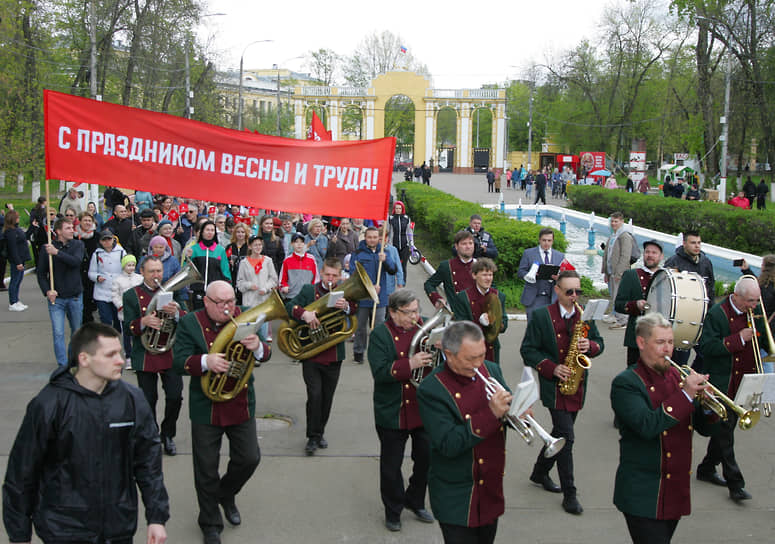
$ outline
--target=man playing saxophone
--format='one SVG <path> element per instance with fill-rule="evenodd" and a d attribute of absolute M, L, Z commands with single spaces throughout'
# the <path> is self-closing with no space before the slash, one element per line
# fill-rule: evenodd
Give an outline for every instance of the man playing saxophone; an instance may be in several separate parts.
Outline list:
<path fill-rule="evenodd" d="M 186 315 L 180 321 L 174 348 L 173 367 L 177 372 L 190 374 L 189 401 L 194 481 L 199 507 L 198 523 L 203 533 L 205 544 L 220 544 L 223 521 L 219 508 L 220 504 L 229 523 L 236 526 L 241 524 L 241 517 L 234 498 L 256 469 L 261 459 L 255 424 L 255 406 L 254 375 L 250 376 L 246 384 L 231 400 L 216 402 L 206 396 L 202 386 L 202 376 L 209 372 L 219 375 L 229 371 L 231 364 L 223 353 L 208 353 L 225 324 L 242 312 L 237 305 L 233 288 L 228 282 L 218 280 L 209 284 L 203 298 L 204 308 Z M 239 341 L 259 361 L 269 360 L 271 353 L 269 345 L 259 339 L 258 334 L 251 334 Z M 229 441 L 229 461 L 227 471 L 221 477 L 218 471 L 222 438 L 225 433 Z"/>
<path fill-rule="evenodd" d="M 492 286 L 494 273 L 498 270 L 496 265 L 490 258 L 484 257 L 474 262 L 471 267 L 471 273 L 476 284 L 457 294 L 459 303 L 454 307 L 460 308 L 455 317 L 459 320 L 468 320 L 479 324 L 485 334 L 487 348 L 486 359 L 500 365 L 500 343 L 497 336 L 491 342 L 487 336 L 490 327 L 498 327 L 497 334 L 505 332 L 508 320 L 505 310 L 505 296 Z M 500 324 L 490 322 L 490 318 L 487 312 L 491 300 L 500 306 L 501 320 Z"/>
<path fill-rule="evenodd" d="M 572 451 L 574 439 L 574 422 L 583 406 L 586 394 L 585 380 L 587 371 L 578 362 L 580 356 L 595 357 L 601 354 L 604 348 L 603 340 L 593 322 L 587 324 L 581 321 L 581 308 L 576 301 L 582 293 L 578 274 L 574 271 L 561 271 L 554 287 L 557 298 L 555 303 L 535 310 L 529 322 L 520 350 L 525 364 L 538 370 L 541 401 L 549 409 L 553 424 L 551 436 L 566 438 L 565 447 L 554 457 L 546 458 L 541 450 L 536 460 L 530 480 L 550 492 L 563 493 L 562 507 L 566 512 L 577 515 L 582 513 L 583 509 L 577 498 L 577 492 L 574 481 Z M 549 473 L 556 460 L 560 483 L 560 487 L 550 478 Z M 565 389 L 570 389 L 571 394 L 562 394 Z"/>
<path fill-rule="evenodd" d="M 157 388 L 157 379 L 160 378 L 165 395 L 165 408 L 160 430 L 160 436 L 164 452 L 171 456 L 176 455 L 176 446 L 173 439 L 176 435 L 176 424 L 182 404 L 182 376 L 172 370 L 173 354 L 172 350 L 156 354 L 148 352 L 140 339 L 150 329 L 158 330 L 161 326 L 160 312 L 178 319 L 186 313 L 180 308 L 184 301 L 180 297 L 182 290 L 175 291 L 174 296 L 178 301 L 172 301 L 158 311 L 148 314 L 147 309 L 162 280 L 163 272 L 163 264 L 160 257 L 150 255 L 144 259 L 141 266 L 143 283 L 123 293 L 123 304 L 125 320 L 134 338 L 131 355 L 132 367 L 136 372 L 138 386 L 143 392 L 156 418 Z"/>
<path fill-rule="evenodd" d="M 623 513 L 634 544 L 669 544 L 681 516 L 690 514 L 690 480 L 692 456 L 692 437 L 694 428 L 704 436 L 718 429 L 718 418 L 713 412 L 707 413 L 695 398 L 704 389 L 707 376 L 691 372 L 684 379 L 666 358 L 673 353 L 673 325 L 659 313 L 651 313 L 637 319 L 635 335 L 640 358 L 613 380 L 610 396 L 620 435 L 620 459 L 615 481 L 614 504 Z"/>
<path fill-rule="evenodd" d="M 307 456 L 313 455 L 318 448 L 327 449 L 328 444 L 324 436 L 325 427 L 328 421 L 333 402 L 333 397 L 338 383 L 342 362 L 345 357 L 345 343 L 341 342 L 302 362 L 302 372 L 307 391 L 306 414 L 306 432 L 307 442 L 304 450 Z M 286 304 L 287 313 L 298 321 L 305 321 L 313 330 L 322 326 L 315 311 L 306 311 L 306 306 L 329 293 L 340 282 L 342 265 L 337 258 L 327 258 L 324 262 L 321 275 L 322 280 L 315 285 L 305 284 L 299 293 Z M 337 299 L 334 307 L 348 315 L 354 315 L 358 309 L 355 301 L 351 303 L 342 297 Z"/>
<path fill-rule="evenodd" d="M 391 531 L 399 531 L 401 527 L 400 514 L 404 508 L 410 509 L 421 522 L 432 523 L 435 518 L 424 508 L 429 462 L 429 440 L 420 417 L 416 397 L 417 388 L 410 383 L 413 371 L 419 368 L 426 367 L 431 363 L 432 355 L 426 351 L 419 350 L 412 357 L 408 357 L 414 335 L 420 328 L 419 302 L 414 292 L 404 288 L 393 292 L 388 299 L 388 319 L 374 329 L 370 337 L 368 347 L 368 359 L 374 380 L 373 404 L 376 430 L 380 441 L 380 490 L 385 512 L 385 527 Z M 401 470 L 406 442 L 411 436 L 412 442 L 413 473 L 409 480 L 409 486 L 405 489 Z"/>

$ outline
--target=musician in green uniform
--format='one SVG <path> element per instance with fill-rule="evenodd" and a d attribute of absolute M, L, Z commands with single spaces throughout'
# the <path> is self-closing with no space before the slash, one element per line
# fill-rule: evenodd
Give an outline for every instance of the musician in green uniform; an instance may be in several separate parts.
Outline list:
<path fill-rule="evenodd" d="M 690 481 L 692 454 L 692 437 L 694 428 L 704 436 L 718 429 L 718 417 L 712 412 L 706 413 L 695 397 L 703 388 L 708 375 L 700 375 L 693 372 L 685 378 L 664 358 L 673 352 L 673 332 L 671 323 L 659 313 L 651 313 L 637 319 L 636 340 L 639 350 L 639 360 L 622 372 L 613 380 L 610 397 L 620 435 L 620 459 L 615 481 L 614 504 L 623 513 L 634 544 L 669 544 L 681 516 L 690 515 Z"/>
<path fill-rule="evenodd" d="M 186 315 L 180 320 L 174 350 L 173 366 L 176 371 L 190 375 L 189 404 L 195 485 L 200 512 L 198 522 L 203 533 L 205 544 L 219 544 L 223 525 L 218 503 L 222 506 L 227 519 L 233 525 L 240 525 L 241 517 L 234 498 L 256 469 L 261 459 L 255 425 L 255 395 L 252 374 L 244 388 L 228 401 L 214 402 L 203 393 L 200 378 L 208 372 L 218 375 L 230 370 L 230 363 L 222 353 L 209 353 L 210 348 L 225 324 L 242 312 L 237 305 L 233 288 L 228 282 L 218 280 L 209 284 L 204 297 L 204 308 Z M 250 334 L 240 341 L 246 349 L 252 351 L 256 361 L 267 361 L 271 354 L 270 346 L 259 339 L 258 334 Z M 220 477 L 218 470 L 221 443 L 224 433 L 229 441 L 229 461 L 226 473 Z"/>
<path fill-rule="evenodd" d="M 447 327 L 442 338 L 442 347 L 447 361 L 421 382 L 417 395 L 421 418 L 430 439 L 431 449 L 429 477 L 429 493 L 433 513 L 439 521 L 445 543 L 488 544 L 494 542 L 499 517 L 504 513 L 503 477 L 505 466 L 505 425 L 502 420 L 508 413 L 512 397 L 508 389 L 499 390 L 488 399 L 485 382 L 476 375 L 477 370 L 486 378 L 492 377 L 504 385 L 503 375 L 498 365 L 485 360 L 486 347 L 481 329 L 474 322 L 458 321 Z"/>
<path fill-rule="evenodd" d="M 456 295 L 458 302 L 456 316 L 457 320 L 468 320 L 479 324 L 485 334 L 490 326 L 498 326 L 498 334 L 506 332 L 508 320 L 505 309 L 505 295 L 492 286 L 494 273 L 498 270 L 496 265 L 490 258 L 482 257 L 472 264 L 471 271 L 475 284 Z M 500 343 L 497 336 L 493 342 L 486 341 L 487 351 L 485 359 L 500 364 Z M 500 312 L 502 317 L 500 325 L 490 322 L 488 311 L 489 305 L 497 302 L 500 306 Z"/>
<path fill-rule="evenodd" d="M 312 456 L 318 448 L 326 449 L 329 445 L 323 434 L 328 421 L 333 402 L 333 397 L 338 383 L 342 362 L 345 357 L 345 343 L 341 342 L 302 362 L 302 372 L 307 391 L 306 414 L 306 430 L 307 442 L 305 446 L 305 455 Z M 303 286 L 300 292 L 286 304 L 286 311 L 298 322 L 306 322 L 312 330 L 322 327 L 316 313 L 305 309 L 309 304 L 326 295 L 338 284 L 341 278 L 342 263 L 336 258 L 326 258 L 321 273 L 321 281 L 314 285 L 308 283 Z M 348 315 L 354 315 L 357 310 L 356 302 L 350 303 L 342 296 L 336 302 L 334 308 Z"/>
<path fill-rule="evenodd" d="M 577 299 L 582 294 L 579 275 L 574 271 L 562 271 L 558 276 L 554 289 L 558 300 L 550 305 L 536 309 L 531 316 L 520 350 L 525 364 L 536 369 L 539 377 L 541 402 L 549 409 L 554 424 L 550 435 L 567 440 L 563 449 L 555 456 L 546 458 L 542 449 L 537 458 L 529 480 L 551 492 L 563 492 L 562 508 L 567 512 L 578 516 L 584 510 L 578 500 L 574 478 L 572 450 L 574 441 L 574 426 L 578 413 L 583 407 L 586 395 L 586 371 L 578 365 L 567 365 L 578 360 L 573 355 L 569 361 L 569 351 L 589 358 L 598 356 L 603 352 L 604 343 L 594 322 L 584 323 L 576 306 Z M 562 383 L 574 375 L 579 383 L 577 390 L 568 395 L 561 392 Z M 553 482 L 549 474 L 556 461 L 561 486 Z"/>
<path fill-rule="evenodd" d="M 764 330 L 764 323 L 760 316 L 754 316 L 755 331 L 750 322 L 747 313 L 753 314 L 760 301 L 761 291 L 757 280 L 752 277 L 743 277 L 736 283 L 734 292 L 709 310 L 704 322 L 700 345 L 704 360 L 704 367 L 709 373 L 711 383 L 730 398 L 734 400 L 744 374 L 757 372 L 753 342 L 755 332 Z M 734 445 L 734 433 L 738 418 L 736 414 L 730 411 L 728 419 L 722 422 L 720 430 L 709 441 L 706 454 L 697 468 L 697 479 L 728 488 L 730 498 L 736 501 L 751 499 L 751 495 L 745 489 L 745 480 L 735 458 Z M 721 463 L 723 477 L 718 475 L 715 467 Z"/>
<path fill-rule="evenodd" d="M 410 382 L 413 372 L 429 372 L 432 355 L 420 349 L 409 359 L 409 354 L 414 336 L 420 329 L 419 302 L 414 292 L 404 288 L 393 292 L 388 299 L 388 319 L 374 329 L 369 339 L 368 358 L 374 381 L 373 401 L 375 424 L 380 443 L 380 492 L 385 511 L 385 524 L 389 531 L 401 530 L 400 514 L 404 507 L 410 509 L 421 522 L 432 523 L 435 519 L 425 508 L 425 499 L 429 461 L 429 440 L 421 421 L 416 398 L 416 387 Z M 411 436 L 413 468 L 408 487 L 405 488 L 401 470 L 406 442 Z"/>
<path fill-rule="evenodd" d="M 144 259 L 141 266 L 143 283 L 124 292 L 123 297 L 124 319 L 134 340 L 131 353 L 132 368 L 136 371 L 138 385 L 143 392 L 156 419 L 156 405 L 158 398 L 157 382 L 160 378 L 165 395 L 165 405 L 164 416 L 160 428 L 160 436 L 164 451 L 168 455 L 173 456 L 177 453 L 174 438 L 176 434 L 176 424 L 182 404 L 182 394 L 183 382 L 180 374 L 172 370 L 173 353 L 171 349 L 162 353 L 155 354 L 148 351 L 141 341 L 142 335 L 150 330 L 159 330 L 162 323 L 158 313 L 163 312 L 177 321 L 186 313 L 181 309 L 184 303 L 181 297 L 182 290 L 174 291 L 174 300 L 150 314 L 146 311 L 154 295 L 158 292 L 163 273 L 163 264 L 160 257 L 151 255 Z M 168 346 L 172 339 L 167 333 L 159 333 L 160 347 Z"/>
<path fill-rule="evenodd" d="M 614 304 L 615 312 L 629 315 L 624 338 L 624 344 L 627 349 L 627 367 L 636 363 L 639 356 L 635 335 L 635 323 L 637 318 L 645 313 L 647 292 L 654 274 L 659 269 L 663 254 L 661 243 L 655 240 L 648 240 L 643 243 L 643 265 L 636 269 L 627 270 L 623 273 Z"/>
<path fill-rule="evenodd" d="M 435 272 L 424 284 L 424 290 L 433 304 L 438 309 L 446 302 L 450 305 L 453 312 L 457 313 L 458 307 L 456 294 L 474 285 L 471 269 L 472 264 L 477 260 L 473 258 L 475 246 L 473 234 L 466 230 L 456 232 L 454 239 L 454 245 L 457 255 L 449 260 L 441 262 Z M 438 293 L 437 288 L 443 283 L 445 298 Z"/>

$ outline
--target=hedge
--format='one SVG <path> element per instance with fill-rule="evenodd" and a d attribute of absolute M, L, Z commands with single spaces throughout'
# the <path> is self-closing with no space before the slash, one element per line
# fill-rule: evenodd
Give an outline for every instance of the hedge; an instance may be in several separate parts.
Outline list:
<path fill-rule="evenodd" d="M 407 205 L 407 212 L 415 223 L 415 229 L 421 229 L 429 235 L 432 243 L 441 247 L 452 247 L 455 233 L 467 227 L 471 214 L 480 214 L 483 219 L 483 226 L 493 237 L 498 249 L 499 256 L 497 260 L 498 270 L 495 279 L 499 282 L 516 279 L 520 260 L 525 249 L 537 246 L 539 231 L 546 227 L 529 222 L 518 222 L 501 213 L 484 208 L 477 204 L 461 200 L 439 190 L 414 182 L 403 182 L 396 185 L 396 193 Z M 563 252 L 566 247 L 565 237 L 560 231 L 555 230 L 554 248 Z"/>
<path fill-rule="evenodd" d="M 766 211 L 746 210 L 715 202 L 700 202 L 608 189 L 596 186 L 569 185 L 566 190 L 573 209 L 588 212 L 594 211 L 598 216 L 606 217 L 615 211 L 621 211 L 626 218 L 632 218 L 634 225 L 670 234 L 676 234 L 690 230 L 698 230 L 704 242 L 758 255 L 775 253 L 775 242 L 772 235 L 775 230 L 775 215 Z"/>

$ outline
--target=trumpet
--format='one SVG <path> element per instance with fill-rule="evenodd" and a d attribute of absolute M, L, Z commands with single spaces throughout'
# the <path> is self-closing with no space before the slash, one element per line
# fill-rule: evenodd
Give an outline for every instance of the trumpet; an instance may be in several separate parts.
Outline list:
<path fill-rule="evenodd" d="M 709 382 L 705 382 L 706 389 L 698 393 L 698 398 L 703 407 L 714 412 L 720 418 L 725 421 L 728 419 L 728 410 L 732 411 L 739 417 L 738 426 L 743 430 L 748 430 L 754 427 L 758 423 L 761 413 L 757 410 L 746 410 L 742 407 L 735 404 L 734 401 Z M 669 356 L 665 356 L 665 360 L 678 370 L 683 381 L 693 372 L 688 365 L 680 365 L 674 361 Z"/>
<path fill-rule="evenodd" d="M 536 435 L 541 439 L 545 447 L 543 455 L 547 458 L 551 458 L 560 452 L 565 444 L 565 438 L 556 438 L 551 435 L 540 426 L 531 415 L 525 414 L 522 418 L 511 414 L 507 414 L 504 418 L 507 423 L 518 433 L 528 445 L 532 445 Z M 485 385 L 488 401 L 495 393 L 505 389 L 495 378 L 489 377 L 485 377 L 476 367 L 475 372 Z"/>

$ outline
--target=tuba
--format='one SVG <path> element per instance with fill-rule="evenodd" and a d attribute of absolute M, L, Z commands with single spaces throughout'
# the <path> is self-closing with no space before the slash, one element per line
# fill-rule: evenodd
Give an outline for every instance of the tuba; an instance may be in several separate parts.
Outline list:
<path fill-rule="evenodd" d="M 209 370 L 201 378 L 201 385 L 203 393 L 214 402 L 223 402 L 231 400 L 245 388 L 254 368 L 254 354 L 242 345 L 239 340 L 244 337 L 257 332 L 264 322 L 288 317 L 283 302 L 276 290 L 272 290 L 267 300 L 231 319 L 231 323 L 226 323 L 212 344 L 209 353 L 223 353 L 230 364 L 228 371 L 219 375 Z M 248 328 L 234 340 L 235 335 L 240 327 Z M 228 309 L 223 311 L 229 316 Z"/>
<path fill-rule="evenodd" d="M 416 387 L 419 386 L 426 373 L 427 368 L 433 369 L 441 362 L 442 352 L 435 347 L 436 339 L 440 337 L 444 330 L 449 324 L 453 316 L 451 311 L 448 307 L 443 306 L 427 321 L 423 323 L 413 336 L 409 350 L 408 357 L 410 359 L 419 351 L 427 352 L 434 356 L 432 363 L 428 366 L 422 366 L 411 370 L 410 383 Z"/>
<path fill-rule="evenodd" d="M 306 306 L 305 311 L 316 312 L 321 325 L 318 329 L 312 329 L 305 321 L 292 326 L 290 318 L 281 325 L 277 333 L 277 344 L 281 351 L 293 359 L 306 360 L 350 338 L 357 328 L 357 318 L 346 314 L 337 308 L 328 308 L 328 302 L 332 292 L 343 292 L 346 300 L 355 301 L 367 298 L 377 300 L 378 296 L 374 285 L 363 267 L 360 263 L 356 263 L 356 269 L 354 274 L 327 294 Z"/>
<path fill-rule="evenodd" d="M 586 336 L 589 329 L 589 325 L 581 319 L 583 311 L 582 307 L 577 302 L 573 302 L 579 315 L 579 319 L 574 327 L 573 334 L 569 344 L 567 355 L 564 364 L 570 368 L 571 372 L 571 376 L 560 383 L 559 388 L 560 393 L 564 395 L 573 395 L 577 392 L 583 377 L 583 371 L 591 368 L 591 363 L 590 358 L 578 351 L 578 344 L 580 339 Z"/>
<path fill-rule="evenodd" d="M 173 347 L 177 323 L 174 315 L 167 314 L 161 310 L 157 310 L 158 296 L 163 293 L 169 293 L 177 291 L 190 284 L 202 281 L 201 274 L 190 260 L 180 271 L 171 277 L 162 285 L 156 280 L 159 289 L 154 294 L 147 308 L 145 316 L 155 312 L 162 321 L 159 330 L 146 326 L 141 337 L 141 343 L 147 352 L 156 355 L 165 353 Z"/>
<path fill-rule="evenodd" d="M 486 344 L 492 344 L 497 338 L 501 331 L 501 327 L 503 322 L 503 310 L 499 299 L 496 293 L 490 290 L 485 297 L 485 306 L 489 321 L 489 325 L 483 327 Z"/>

